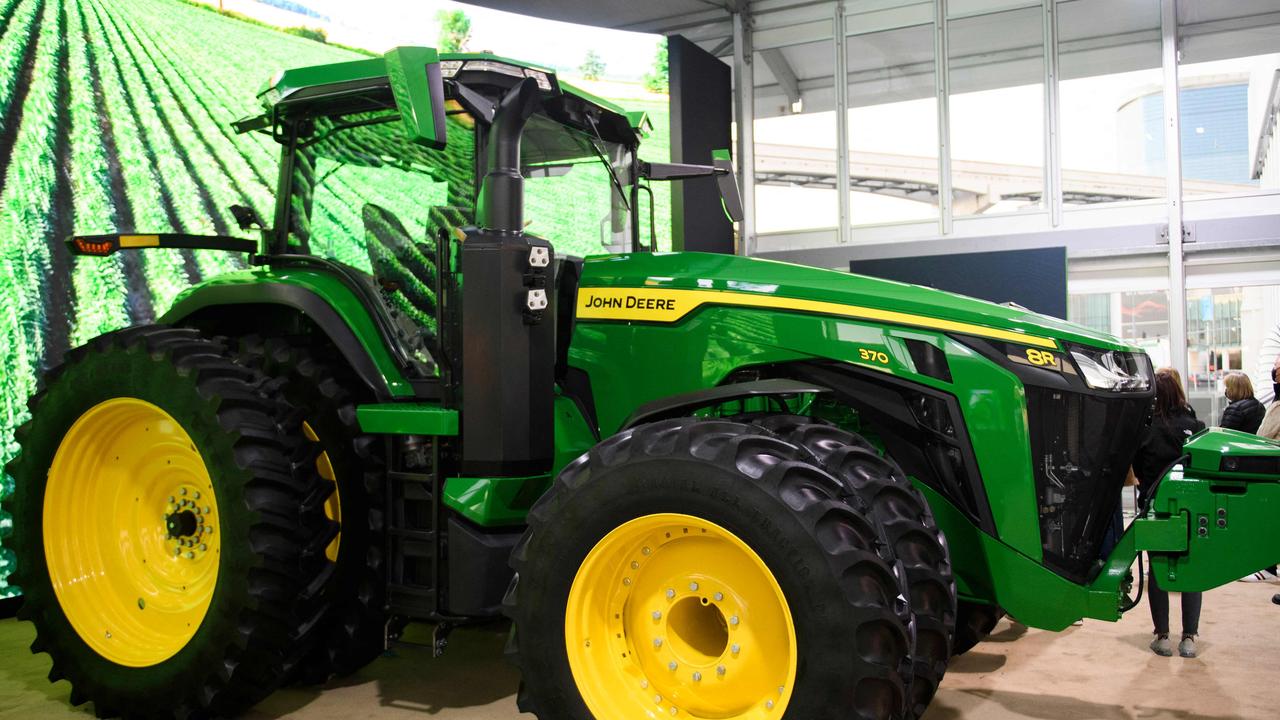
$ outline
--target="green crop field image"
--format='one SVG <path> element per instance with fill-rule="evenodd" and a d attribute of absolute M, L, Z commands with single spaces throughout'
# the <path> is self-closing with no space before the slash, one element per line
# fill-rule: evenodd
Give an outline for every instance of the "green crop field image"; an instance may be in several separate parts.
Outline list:
<path fill-rule="evenodd" d="M 72 257 L 61 242 L 71 233 L 172 232 L 252 236 L 239 230 L 228 209 L 232 205 L 248 205 L 271 218 L 279 146 L 260 134 L 236 135 L 229 123 L 260 111 L 255 95 L 275 70 L 359 58 L 356 52 L 217 13 L 208 7 L 171 0 L 0 0 L 0 467 L 17 451 L 13 430 L 27 419 L 27 398 L 35 391 L 38 372 L 56 363 L 67 350 L 99 334 L 128 325 L 153 322 L 183 289 L 210 276 L 245 267 L 243 256 L 211 251 L 152 250 L 100 259 Z M 453 149 L 438 155 L 438 199 L 403 193 L 376 173 L 343 172 L 329 195 L 318 197 L 319 221 L 333 223 L 356 243 L 364 242 L 361 209 L 374 202 L 429 225 L 421 204 L 442 205 L 449 222 L 466 221 L 469 212 L 456 210 L 473 185 Z M 600 218 L 585 216 L 574 195 L 599 192 L 600 179 L 585 171 L 560 181 L 544 198 L 531 182 L 529 216 L 535 223 L 529 230 L 553 241 L 560 254 L 588 255 L 602 252 Z M 648 111 L 656 129 L 641 151 L 645 160 L 668 161 L 667 103 L 618 99 L 626 109 Z M 2 545 L 13 524 L 2 503 L 14 490 L 11 477 L 0 477 L 0 598 L 19 593 L 4 580 L 18 559 Z M 670 194 L 655 186 L 658 246 L 669 247 Z M 335 254 L 367 269 L 368 259 L 362 247 L 335 248 Z"/>

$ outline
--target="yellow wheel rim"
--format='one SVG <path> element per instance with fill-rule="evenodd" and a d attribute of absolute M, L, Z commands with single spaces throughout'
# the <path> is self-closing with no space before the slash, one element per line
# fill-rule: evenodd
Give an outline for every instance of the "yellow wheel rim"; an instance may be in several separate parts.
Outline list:
<path fill-rule="evenodd" d="M 577 686 L 589 710 L 598 718 L 655 718 L 661 716 L 747 720 L 782 717 L 789 702 L 797 671 L 797 644 L 791 613 L 779 584 L 759 556 L 736 535 L 709 521 L 683 514 L 656 514 L 634 519 L 613 530 L 590 551 L 575 577 L 567 602 L 565 632 L 567 656 Z"/>
<path fill-rule="evenodd" d="M 103 658 L 128 667 L 149 667 L 167 660 L 185 647 L 200 627 L 212 601 L 219 570 L 221 528 L 210 474 L 189 435 L 173 417 L 153 404 L 135 398 L 117 398 L 100 403 L 79 417 L 61 441 L 49 472 L 43 508 L 43 541 L 50 579 L 63 612 L 79 636 Z"/>
<path fill-rule="evenodd" d="M 333 484 L 333 488 L 325 503 L 324 509 L 327 517 L 341 527 L 341 506 L 336 474 L 327 451 L 322 451 L 316 462 L 317 470 L 321 478 Z M 341 533 L 340 530 L 326 548 L 326 556 L 329 561 L 336 563 L 339 556 Z M 302 430 L 309 441 L 319 443 L 319 438 L 310 424 L 304 421 Z"/>

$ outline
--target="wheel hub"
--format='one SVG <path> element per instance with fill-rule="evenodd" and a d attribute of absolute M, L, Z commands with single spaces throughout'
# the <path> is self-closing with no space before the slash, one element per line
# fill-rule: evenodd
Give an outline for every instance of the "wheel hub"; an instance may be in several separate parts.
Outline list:
<path fill-rule="evenodd" d="M 794 628 L 783 593 L 761 559 L 730 531 L 693 516 L 666 514 L 639 518 L 619 527 L 588 553 L 571 590 L 566 616 L 566 644 L 575 679 L 590 709 L 597 717 L 629 717 L 652 712 L 684 717 L 749 719 L 781 717 L 788 701 L 797 665 Z"/>

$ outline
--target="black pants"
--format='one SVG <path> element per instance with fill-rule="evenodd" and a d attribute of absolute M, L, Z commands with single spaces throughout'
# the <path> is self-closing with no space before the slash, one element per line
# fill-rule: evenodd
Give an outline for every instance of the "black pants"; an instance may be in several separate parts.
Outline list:
<path fill-rule="evenodd" d="M 1169 635 L 1169 618 L 1170 608 L 1169 593 L 1160 588 L 1153 569 L 1149 569 L 1149 603 L 1155 634 Z M 1197 634 L 1202 605 L 1202 592 L 1181 593 L 1182 627 L 1184 636 Z"/>

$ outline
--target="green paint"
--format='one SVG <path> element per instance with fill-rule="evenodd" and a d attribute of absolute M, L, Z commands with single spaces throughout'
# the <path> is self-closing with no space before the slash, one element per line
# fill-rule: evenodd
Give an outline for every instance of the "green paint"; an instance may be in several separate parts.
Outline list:
<path fill-rule="evenodd" d="M 457 436 L 459 428 L 459 416 L 456 410 L 444 408 L 437 404 L 417 403 L 383 403 L 385 404 L 362 405 L 357 408 L 357 418 L 362 432 L 374 434 L 424 435 L 433 436 Z"/>
<path fill-rule="evenodd" d="M 351 290 L 338 278 L 326 272 L 309 269 L 280 268 L 276 269 L 265 268 L 224 274 L 186 290 L 178 295 L 172 309 L 159 320 L 163 323 L 176 323 L 197 310 L 215 303 L 208 291 L 233 286 L 268 287 L 273 284 L 301 287 L 314 293 L 333 308 L 352 331 L 385 380 L 391 394 L 397 397 L 412 397 L 414 393 L 379 335 L 373 320 Z"/>
<path fill-rule="evenodd" d="M 555 420 L 555 456 L 552 468 L 552 475 L 556 474 L 573 460 L 585 453 L 597 443 L 596 439 L 578 406 L 573 400 L 562 395 L 557 395 L 554 406 Z"/>
<path fill-rule="evenodd" d="M 477 524 L 491 527 L 523 524 L 531 506 L 550 486 L 553 477 L 549 474 L 524 477 L 478 478 L 474 477 L 454 477 L 446 480 L 443 498 L 445 505 Z"/>
<path fill-rule="evenodd" d="M 1190 469 L 1198 475 L 1240 479 L 1251 478 L 1275 482 L 1279 480 L 1276 475 L 1249 471 L 1247 461 L 1236 468 L 1231 469 L 1231 459 L 1280 457 L 1280 443 L 1251 434 L 1219 428 L 1214 430 L 1200 433 L 1187 442 L 1183 449 L 1191 456 Z M 1227 465 L 1223 464 L 1223 457 L 1227 458 Z"/>
<path fill-rule="evenodd" d="M 436 51 L 432 48 L 412 47 L 397 47 L 384 55 L 386 73 L 403 122 L 405 137 L 408 141 L 439 149 L 444 147 L 446 140 L 444 129 L 444 107 L 436 107 L 426 68 L 438 62 Z"/>

